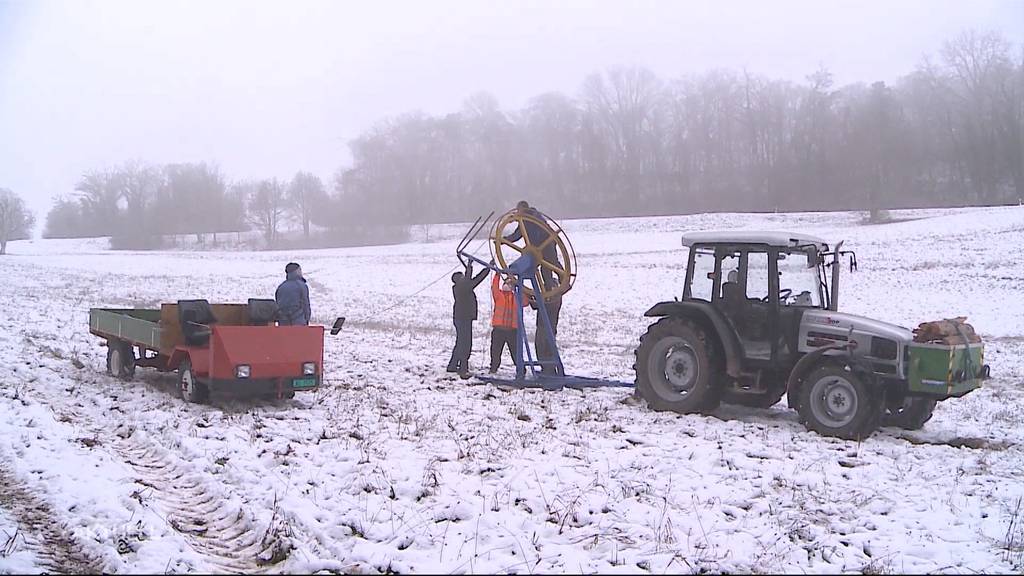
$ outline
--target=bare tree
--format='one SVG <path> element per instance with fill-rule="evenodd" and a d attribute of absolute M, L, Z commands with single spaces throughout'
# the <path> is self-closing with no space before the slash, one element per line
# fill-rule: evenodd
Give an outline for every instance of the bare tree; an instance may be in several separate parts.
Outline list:
<path fill-rule="evenodd" d="M 322 182 L 320 178 L 308 172 L 299 172 L 293 178 L 288 188 L 288 201 L 295 217 L 301 223 L 305 239 L 308 240 L 310 235 L 310 223 L 315 217 L 315 213 L 324 208 L 327 196 Z"/>
<path fill-rule="evenodd" d="M 26 207 L 22 199 L 9 190 L 0 188 L 0 255 L 5 255 L 8 241 L 28 238 L 35 221 L 34 216 Z"/>
<path fill-rule="evenodd" d="M 253 226 L 260 230 L 268 247 L 274 246 L 278 239 L 280 222 L 286 213 L 287 205 L 284 186 L 275 178 L 257 182 L 250 193 L 247 209 L 248 216 Z"/>

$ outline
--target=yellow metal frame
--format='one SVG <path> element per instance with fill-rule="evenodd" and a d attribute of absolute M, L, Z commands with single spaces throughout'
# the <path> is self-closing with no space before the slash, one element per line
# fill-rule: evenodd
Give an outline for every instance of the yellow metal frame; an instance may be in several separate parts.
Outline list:
<path fill-rule="evenodd" d="M 563 295 L 571 290 L 576 278 L 576 254 L 563 228 L 554 221 L 546 216 L 542 218 L 512 210 L 502 215 L 496 220 L 490 236 L 491 255 L 501 269 L 507 269 L 510 261 L 506 256 L 505 247 L 515 254 L 514 260 L 524 254 L 530 255 L 539 266 L 550 270 L 557 279 L 557 284 L 550 286 L 546 285 L 544 277 L 538 273 L 537 283 L 540 287 L 541 297 L 546 300 Z M 549 231 L 548 237 L 539 244 L 535 244 L 527 232 L 527 221 Z M 505 229 L 511 225 L 517 226 L 522 233 L 522 246 L 505 239 Z M 545 261 L 543 253 L 551 244 L 555 245 L 559 263 L 555 264 Z M 527 296 L 533 296 L 533 289 L 526 288 L 525 292 Z"/>

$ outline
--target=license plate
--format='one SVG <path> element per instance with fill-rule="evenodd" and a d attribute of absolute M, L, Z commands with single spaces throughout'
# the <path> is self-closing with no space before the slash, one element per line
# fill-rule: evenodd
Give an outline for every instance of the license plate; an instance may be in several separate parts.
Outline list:
<path fill-rule="evenodd" d="M 293 388 L 312 388 L 317 386 L 317 379 L 312 377 L 310 378 L 302 378 L 293 380 Z"/>

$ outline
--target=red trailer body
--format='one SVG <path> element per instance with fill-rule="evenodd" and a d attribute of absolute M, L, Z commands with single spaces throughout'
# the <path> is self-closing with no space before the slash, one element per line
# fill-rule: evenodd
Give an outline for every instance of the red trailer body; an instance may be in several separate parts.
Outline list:
<path fill-rule="evenodd" d="M 296 391 L 317 389 L 322 382 L 323 374 L 324 326 L 275 326 L 271 320 L 277 309 L 272 300 L 250 300 L 248 304 L 210 304 L 203 299 L 161 305 L 160 310 L 95 308 L 90 310 L 90 332 L 107 340 L 107 368 L 109 373 L 127 380 L 133 376 L 136 366 L 152 367 L 160 371 L 178 371 L 181 395 L 190 402 L 203 401 L 212 390 L 239 395 L 263 395 L 290 396 Z M 338 334 L 345 318 L 338 318 L 330 333 Z"/>
<path fill-rule="evenodd" d="M 211 389 L 236 395 L 247 394 L 269 394 L 286 395 L 295 390 L 310 390 L 318 387 L 322 381 L 324 326 L 228 326 L 212 325 L 208 346 L 177 346 L 167 363 L 167 369 L 175 370 L 188 358 L 195 379 Z M 247 367 L 245 378 L 239 375 L 239 367 Z"/>

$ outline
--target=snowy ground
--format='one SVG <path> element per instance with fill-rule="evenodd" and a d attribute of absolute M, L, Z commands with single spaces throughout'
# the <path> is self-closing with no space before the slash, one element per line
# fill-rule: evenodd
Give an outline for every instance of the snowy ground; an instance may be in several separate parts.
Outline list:
<path fill-rule="evenodd" d="M 1024 570 L 1021 520 L 1015 513 L 1024 492 L 1024 235 L 1024 208 L 896 212 L 916 220 L 865 227 L 859 214 L 725 215 L 567 222 L 581 265 L 579 282 L 564 304 L 559 342 L 570 373 L 631 380 L 632 349 L 648 322 L 641 315 L 652 303 L 678 296 L 685 262 L 678 235 L 687 230 L 735 227 L 797 230 L 843 240 L 859 253 L 860 271 L 844 277 L 841 309 L 907 325 L 962 314 L 985 336 L 994 377 L 981 391 L 942 404 L 920 433 L 884 429 L 862 444 L 821 437 L 803 430 L 784 402 L 767 411 L 726 407 L 709 417 L 655 413 L 629 400 L 629 389 L 514 393 L 450 379 L 443 371 L 452 341 L 448 277 L 454 262 L 454 241 L 296 253 L 114 253 L 101 241 L 15 241 L 0 269 L 0 572 L 100 570 L 115 572 L 295 571 L 507 573 L 582 572 L 999 572 Z M 173 393 L 173 378 L 139 369 L 136 382 L 126 384 L 104 375 L 104 347 L 86 331 L 89 306 L 149 306 L 190 296 L 225 302 L 272 294 L 287 260 L 300 261 L 312 287 L 314 315 L 323 323 L 340 313 L 350 319 L 343 333 L 326 344 L 327 387 L 280 403 L 219 401 L 207 406 L 185 404 Z M 483 286 L 473 365 L 484 368 L 489 298 Z M 431 229 L 433 238 L 455 238 L 460 227 Z"/>

